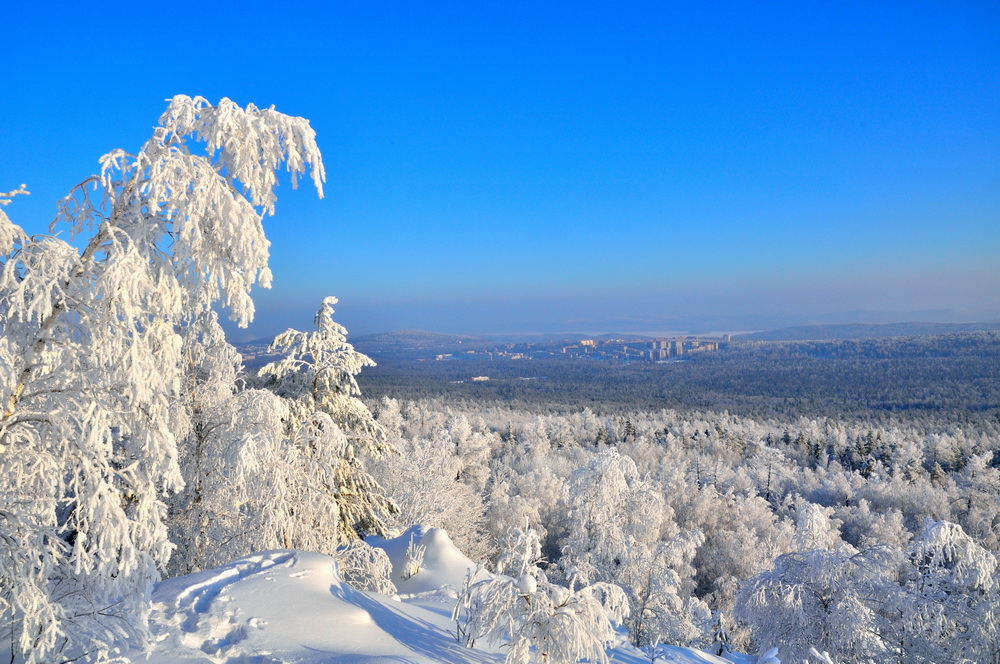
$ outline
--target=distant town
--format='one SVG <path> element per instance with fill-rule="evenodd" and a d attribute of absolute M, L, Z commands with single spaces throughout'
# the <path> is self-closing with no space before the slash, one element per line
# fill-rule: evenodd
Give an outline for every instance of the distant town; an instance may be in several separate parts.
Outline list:
<path fill-rule="evenodd" d="M 356 349 L 375 358 L 395 357 L 423 361 L 520 361 L 536 359 L 599 360 L 623 362 L 660 362 L 677 361 L 694 354 L 716 351 L 731 342 L 730 334 L 717 337 L 680 336 L 669 338 L 603 337 L 588 339 L 557 339 L 526 342 L 498 341 L 422 332 L 405 331 L 358 339 Z M 255 369 L 281 356 L 268 351 L 269 342 L 259 340 L 236 344 L 248 368 Z"/>
<path fill-rule="evenodd" d="M 504 361 L 522 361 L 534 359 L 565 360 L 601 360 L 624 363 L 678 362 L 696 354 L 717 351 L 731 344 L 759 341 L 854 340 L 967 333 L 1000 330 L 1000 323 L 938 324 L 940 323 L 910 323 L 801 326 L 753 333 L 673 336 L 669 337 L 638 336 L 618 332 L 587 338 L 580 334 L 538 335 L 524 341 L 518 338 L 492 339 L 464 335 L 446 334 L 416 330 L 402 330 L 347 338 L 357 350 L 380 362 L 391 359 L 417 362 Z M 241 353 L 247 369 L 254 370 L 282 356 L 269 351 L 270 340 L 259 339 L 234 344 Z"/>
<path fill-rule="evenodd" d="M 655 362 L 674 360 L 690 354 L 716 351 L 731 340 L 728 334 L 720 339 L 714 338 L 680 337 L 648 339 L 609 339 L 605 338 L 585 339 L 573 342 L 504 343 L 489 347 L 472 349 L 458 352 L 440 353 L 435 356 L 436 361 L 467 360 L 524 360 L 559 357 L 574 359 L 588 359 Z"/>

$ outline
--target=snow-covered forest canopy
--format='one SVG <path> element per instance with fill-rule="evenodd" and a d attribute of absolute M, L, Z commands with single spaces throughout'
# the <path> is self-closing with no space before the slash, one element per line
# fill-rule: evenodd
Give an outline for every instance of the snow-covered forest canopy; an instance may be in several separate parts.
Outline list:
<path fill-rule="evenodd" d="M 402 453 L 370 467 L 399 505 L 400 524 L 412 519 L 447 529 L 461 549 L 499 562 L 495 541 L 526 519 L 538 531 L 550 578 L 566 579 L 573 574 L 622 586 L 630 599 L 629 636 L 636 644 L 667 643 L 752 652 L 779 646 L 783 661 L 802 661 L 813 647 L 840 662 L 995 662 L 1000 650 L 997 634 L 1000 471 L 997 467 L 997 428 L 915 425 L 887 427 L 832 419 L 761 420 L 718 412 L 634 411 L 600 415 L 563 406 L 512 407 L 506 404 L 432 400 L 403 402 L 385 398 L 373 404 L 378 419 Z"/>
<path fill-rule="evenodd" d="M 157 581 L 219 568 L 234 576 L 290 561 L 292 549 L 333 556 L 338 597 L 398 594 L 442 548 L 414 542 L 395 555 L 389 542 L 414 525 L 442 529 L 474 566 L 448 595 L 456 645 L 500 647 L 508 662 L 606 662 L 606 649 L 616 645 L 654 660 L 668 645 L 698 648 L 719 656 L 759 652 L 761 662 L 1000 662 L 1000 422 L 921 419 L 883 423 L 830 416 L 748 417 L 727 412 L 616 407 L 611 413 L 540 401 L 532 405 L 446 399 L 400 400 L 360 392 L 356 377 L 373 362 L 348 344 L 346 330 L 334 320 L 335 297 L 320 302 L 314 330 L 284 332 L 271 347 L 280 359 L 250 373 L 220 327 L 219 311 L 243 325 L 254 316 L 251 287 L 270 283 L 263 219 L 273 212 L 281 168 L 322 190 L 323 166 L 310 124 L 275 111 L 181 96 L 172 99 L 153 135 L 134 155 L 117 149 L 101 158 L 101 171 L 70 190 L 49 235 L 29 236 L 5 214 L 21 189 L 0 196 L 0 377 L 4 410 L 0 424 L 0 647 L 9 644 L 10 662 L 123 661 L 164 639 L 150 620 Z M 161 584 L 159 592 L 186 597 L 208 583 L 196 574 L 182 591 L 179 578 Z M 221 638 L 201 661 L 226 661 Z"/>

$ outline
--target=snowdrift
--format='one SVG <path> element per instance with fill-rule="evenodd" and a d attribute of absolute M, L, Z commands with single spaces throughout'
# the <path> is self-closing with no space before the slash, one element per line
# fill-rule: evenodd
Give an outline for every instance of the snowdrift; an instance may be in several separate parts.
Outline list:
<path fill-rule="evenodd" d="M 357 590 L 341 580 L 335 558 L 321 554 L 290 550 L 276 550 L 251 555 L 218 568 L 163 581 L 154 589 L 151 622 L 153 641 L 150 651 L 127 653 L 133 662 L 151 664 L 277 664 L 282 663 L 367 664 L 452 662 L 458 664 L 500 663 L 505 659 L 503 649 L 467 648 L 456 641 L 451 616 L 455 591 L 459 590 L 468 570 L 476 567 L 451 541 L 445 530 L 416 526 L 391 539 L 372 538 L 369 543 L 384 549 L 392 560 L 399 596 L 390 597 Z M 678 648 L 669 650 L 667 661 L 683 664 L 728 664 L 726 660 L 693 650 Z M 426 547 L 421 569 L 409 579 L 399 579 L 411 538 L 415 545 Z M 634 664 L 649 661 L 647 656 L 625 645 L 616 649 L 614 660 Z"/>
<path fill-rule="evenodd" d="M 447 610 L 433 611 L 417 605 L 404 605 L 396 599 L 355 590 L 340 580 L 335 559 L 325 555 L 299 551 L 278 550 L 252 555 L 216 569 L 165 581 L 156 586 L 151 620 L 155 643 L 151 654 L 133 656 L 133 661 L 163 664 L 178 662 L 225 664 L 276 664 L 284 662 L 328 662 L 358 664 L 365 662 L 481 662 L 502 660 L 502 656 L 466 650 L 448 632 Z"/>
<path fill-rule="evenodd" d="M 369 544 L 385 551 L 393 565 L 393 580 L 401 597 L 405 598 L 428 594 L 449 594 L 460 592 L 468 570 L 476 570 L 477 565 L 456 547 L 445 530 L 416 525 L 389 539 L 373 536 L 366 539 Z M 419 572 L 405 580 L 402 575 L 406 560 L 406 551 L 412 541 L 415 546 L 424 547 L 424 556 Z"/>

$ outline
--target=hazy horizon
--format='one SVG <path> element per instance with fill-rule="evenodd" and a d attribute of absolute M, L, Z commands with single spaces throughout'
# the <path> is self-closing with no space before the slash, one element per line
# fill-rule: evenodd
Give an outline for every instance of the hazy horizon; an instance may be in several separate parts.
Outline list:
<path fill-rule="evenodd" d="M 4 211 L 30 233 L 45 233 L 61 196 L 98 168 L 98 157 L 118 147 L 134 152 L 149 135 L 169 97 L 179 93 L 269 107 L 311 119 L 328 171 L 325 199 L 282 182 L 274 216 L 263 220 L 271 245 L 274 291 L 257 291 L 258 322 L 233 338 L 266 337 L 289 326 L 307 328 L 323 296 L 339 296 L 338 319 L 355 335 L 409 328 L 458 333 L 691 328 L 759 328 L 836 320 L 858 311 L 879 322 L 904 322 L 925 311 L 932 319 L 959 322 L 1000 320 L 1000 5 L 947 6 L 794 4 L 705 6 L 652 2 L 605 5 L 553 4 L 336 5 L 262 16 L 217 5 L 190 5 L 199 24 L 228 26 L 206 41 L 197 29 L 177 29 L 163 48 L 130 48 L 114 61 L 114 76 L 89 76 L 80 63 L 104 63 L 111 52 L 102 39 L 79 39 L 79 35 L 137 35 L 161 19 L 156 6 L 107 13 L 86 5 L 9 7 L 4 17 L 14 27 L 0 44 L 7 77 L 0 121 L 0 192 L 26 183 L 32 195 L 15 199 Z"/>
<path fill-rule="evenodd" d="M 453 313 L 429 311 L 421 315 L 407 316 L 408 310 L 393 307 L 380 311 L 364 306 L 361 311 L 341 301 L 337 308 L 337 318 L 348 330 L 350 339 L 376 334 L 408 330 L 423 331 L 441 334 L 493 337 L 559 334 L 580 334 L 596 336 L 611 333 L 625 333 L 646 336 L 671 336 L 689 334 L 715 335 L 747 333 L 810 325 L 873 325 L 906 323 L 985 324 L 1000 323 L 1000 312 L 984 312 L 978 313 L 939 309 L 900 311 L 846 311 L 810 314 L 790 314 L 784 313 L 672 316 L 644 316 L 581 320 L 568 320 L 545 325 L 516 325 L 517 321 L 525 318 L 512 318 L 512 325 L 490 328 L 486 323 L 478 325 L 467 322 L 464 312 Z M 227 336 L 236 343 L 269 339 L 288 328 L 310 329 L 313 312 L 302 312 L 260 317 L 245 330 L 226 323 Z"/>

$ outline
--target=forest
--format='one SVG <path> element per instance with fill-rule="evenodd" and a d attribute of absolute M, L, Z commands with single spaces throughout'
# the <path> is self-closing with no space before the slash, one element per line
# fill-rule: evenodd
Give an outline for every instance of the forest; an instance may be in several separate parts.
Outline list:
<path fill-rule="evenodd" d="M 1000 413 L 1000 332 L 988 331 L 875 339 L 822 341 L 736 341 L 717 352 L 691 355 L 686 360 L 655 364 L 608 362 L 596 360 L 455 361 L 435 362 L 397 352 L 371 353 L 379 364 L 358 377 L 364 394 L 416 399 L 440 397 L 531 404 L 540 401 L 572 407 L 589 407 L 597 412 L 628 408 L 726 411 L 756 417 L 830 416 L 885 421 L 920 418 L 961 422 L 995 422 Z M 469 376 L 489 375 L 489 382 L 470 383 Z"/>
<path fill-rule="evenodd" d="M 602 661 L 620 636 L 654 662 L 666 646 L 691 646 L 720 657 L 759 652 L 758 662 L 824 662 L 999 662 L 1000 431 L 996 332 L 857 342 L 748 342 L 690 363 L 612 368 L 577 363 L 558 374 L 549 365 L 508 364 L 488 384 L 450 383 L 459 365 L 442 364 L 429 373 L 391 361 L 379 366 L 349 343 L 330 296 L 319 302 L 312 330 L 283 332 L 271 343 L 269 362 L 251 372 L 222 332 L 219 311 L 243 325 L 254 316 L 251 288 L 271 282 L 263 220 L 273 209 L 279 168 L 321 190 L 325 171 L 308 121 L 253 107 L 180 96 L 173 98 L 150 139 L 135 154 L 116 149 L 101 159 L 101 173 L 81 182 L 63 201 L 51 235 L 27 235 L 5 212 L 25 187 L 0 195 L 0 382 L 4 407 L 0 430 L 0 644 L 12 663 L 129 661 L 128 653 L 153 647 L 151 595 L 174 579 L 196 573 L 183 595 L 204 586 L 197 574 L 247 559 L 270 564 L 290 550 L 330 555 L 343 579 L 358 591 L 393 595 L 386 550 L 373 545 L 418 524 L 442 529 L 477 566 L 452 596 L 456 643 L 502 642 L 508 663 Z M 416 574 L 425 553 L 412 543 L 405 560 Z M 228 636 L 199 650 L 213 658 Z"/>
<path fill-rule="evenodd" d="M 998 642 L 993 625 L 1000 489 L 996 425 L 985 427 L 923 422 L 882 426 L 829 418 L 746 418 L 719 411 L 627 410 L 597 416 L 592 410 L 436 399 L 402 402 L 384 397 L 373 408 L 403 454 L 371 466 L 373 474 L 399 503 L 400 523 L 417 522 L 443 526 L 473 558 L 491 560 L 491 543 L 525 519 L 538 531 L 551 576 L 583 571 L 589 577 L 623 586 L 634 608 L 628 630 L 637 645 L 653 646 L 653 635 L 665 642 L 747 652 L 761 645 L 782 643 L 782 655 L 801 662 L 813 647 L 845 662 L 996 661 Z"/>

